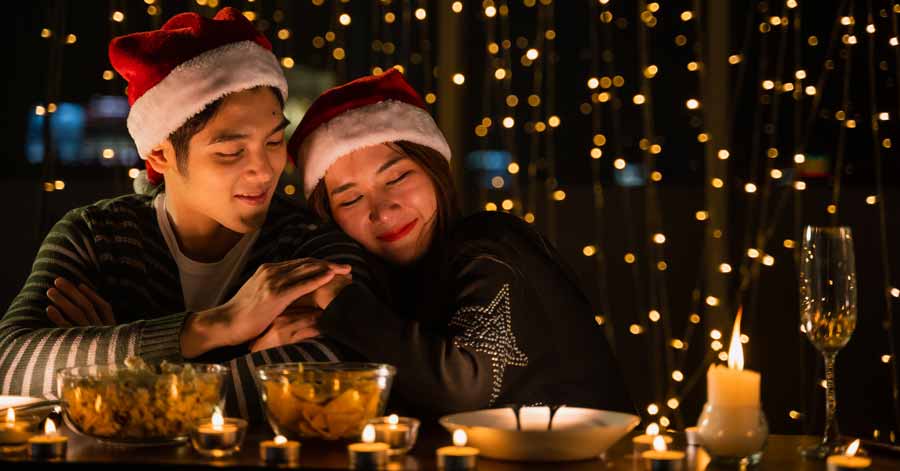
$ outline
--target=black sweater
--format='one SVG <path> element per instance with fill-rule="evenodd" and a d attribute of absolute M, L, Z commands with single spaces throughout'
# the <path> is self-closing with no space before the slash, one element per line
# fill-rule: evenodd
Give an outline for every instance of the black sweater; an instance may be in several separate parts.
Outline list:
<path fill-rule="evenodd" d="M 371 361 L 390 363 L 398 368 L 393 395 L 397 402 L 421 415 L 433 415 L 510 404 L 561 404 L 634 412 L 618 366 L 602 330 L 594 321 L 594 311 L 557 253 L 540 235 L 518 218 L 500 213 L 477 213 L 456 224 L 435 263 L 425 263 L 408 276 L 394 278 L 397 301 L 387 310 L 364 286 L 352 284 L 333 301 L 320 321 L 321 332 Z"/>

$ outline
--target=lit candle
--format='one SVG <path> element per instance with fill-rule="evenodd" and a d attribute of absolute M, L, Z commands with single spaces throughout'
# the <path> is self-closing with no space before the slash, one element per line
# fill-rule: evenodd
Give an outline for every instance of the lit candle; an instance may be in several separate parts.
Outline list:
<path fill-rule="evenodd" d="M 375 441 L 387 443 L 390 446 L 389 455 L 394 456 L 404 454 L 410 450 L 416 441 L 419 424 L 418 420 L 414 418 L 404 417 L 400 417 L 395 414 L 385 417 L 380 417 L 369 420 L 369 424 L 373 425 L 376 434 Z"/>
<path fill-rule="evenodd" d="M 191 434 L 192 444 L 197 451 L 203 455 L 217 458 L 231 455 L 240 449 L 246 430 L 247 422 L 241 419 L 233 418 L 224 418 L 220 408 L 216 406 L 209 422 L 201 423 L 194 428 Z"/>
<path fill-rule="evenodd" d="M 0 452 L 5 453 L 12 453 L 24 451 L 26 442 L 33 434 L 31 430 L 33 426 L 37 424 L 38 418 L 33 418 L 27 419 L 21 418 L 17 420 L 14 409 L 11 407 L 7 409 L 5 420 L 0 425 Z"/>
<path fill-rule="evenodd" d="M 464 430 L 458 429 L 453 432 L 453 446 L 440 447 L 436 452 L 438 468 L 446 470 L 473 470 L 477 465 L 477 458 L 480 452 L 477 448 L 465 446 L 467 441 L 467 436 Z"/>
<path fill-rule="evenodd" d="M 277 435 L 273 440 L 262 441 L 260 444 L 260 459 L 267 464 L 276 464 L 296 465 L 299 461 L 301 444 L 297 441 L 292 441 L 281 435 Z"/>
<path fill-rule="evenodd" d="M 640 456 L 644 459 L 645 465 L 645 469 L 649 471 L 679 471 L 683 469 L 685 453 L 678 451 L 668 450 L 666 442 L 663 436 L 656 436 L 653 441 L 652 450 L 642 452 Z"/>
<path fill-rule="evenodd" d="M 655 423 L 650 423 L 646 429 L 644 434 L 636 436 L 632 439 L 633 445 L 633 451 L 635 456 L 644 451 L 651 450 L 655 438 L 659 436 L 660 430 L 659 426 Z M 667 445 L 670 445 L 673 441 L 672 437 L 665 435 L 663 439 Z"/>
<path fill-rule="evenodd" d="M 864 457 L 856 456 L 860 444 L 860 440 L 856 438 L 847 448 L 844 454 L 840 455 L 832 455 L 827 458 L 827 471 L 840 471 L 862 469 L 868 468 L 871 464 L 871 459 Z"/>
<path fill-rule="evenodd" d="M 57 431 L 55 424 L 52 419 L 48 418 L 45 423 L 44 434 L 34 436 L 28 439 L 30 458 L 37 459 L 57 459 L 65 457 L 67 449 L 67 437 L 60 435 Z"/>
<path fill-rule="evenodd" d="M 728 355 L 728 367 L 714 365 L 709 368 L 707 376 L 708 395 L 705 407 L 709 412 L 703 412 L 699 426 L 699 435 L 703 446 L 712 456 L 720 458 L 734 458 L 751 457 L 758 459 L 768 434 L 768 430 L 760 404 L 760 373 L 753 371 L 745 370 L 740 327 L 743 310 L 739 309 L 734 323 Z"/>
<path fill-rule="evenodd" d="M 350 463 L 350 468 L 359 470 L 382 469 L 387 465 L 389 444 L 381 442 L 375 442 L 376 435 L 374 426 L 370 424 L 364 427 L 361 438 L 361 442 L 348 445 L 348 451 Z"/>
<path fill-rule="evenodd" d="M 685 428 L 684 433 L 685 431 L 686 444 L 689 446 L 700 446 L 700 439 L 698 431 L 698 427 L 694 426 L 695 427 L 689 427 Z"/>

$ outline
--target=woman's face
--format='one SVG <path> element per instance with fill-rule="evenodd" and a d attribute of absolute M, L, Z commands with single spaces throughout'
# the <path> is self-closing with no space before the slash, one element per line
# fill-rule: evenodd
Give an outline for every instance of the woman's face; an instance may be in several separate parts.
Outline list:
<path fill-rule="evenodd" d="M 416 261 L 430 247 L 437 210 L 436 191 L 432 180 L 420 166 L 400 150 L 384 144 L 354 151 L 338 159 L 327 171 L 324 178 L 332 215 L 337 224 L 349 235 L 372 253 L 393 264 L 404 265 Z"/>

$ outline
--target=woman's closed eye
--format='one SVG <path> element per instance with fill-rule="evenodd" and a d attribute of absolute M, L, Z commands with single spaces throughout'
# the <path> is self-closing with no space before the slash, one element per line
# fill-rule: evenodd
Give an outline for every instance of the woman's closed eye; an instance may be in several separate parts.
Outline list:
<path fill-rule="evenodd" d="M 269 141 L 266 144 L 271 147 L 276 147 L 282 145 L 284 142 L 284 138 L 283 135 L 280 139 Z"/>
<path fill-rule="evenodd" d="M 347 207 L 351 206 L 360 200 L 363 197 L 359 195 L 349 200 L 339 203 L 340 208 L 341 207 Z"/>
<path fill-rule="evenodd" d="M 387 185 L 393 185 L 400 182 L 413 172 L 412 170 L 408 170 L 404 172 L 401 175 L 394 179 L 387 182 Z"/>

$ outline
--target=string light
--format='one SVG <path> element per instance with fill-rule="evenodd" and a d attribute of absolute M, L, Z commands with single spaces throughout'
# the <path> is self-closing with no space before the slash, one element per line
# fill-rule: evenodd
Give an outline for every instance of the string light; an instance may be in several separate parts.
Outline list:
<path fill-rule="evenodd" d="M 293 68 L 295 64 L 293 59 L 290 57 L 283 57 L 281 61 L 282 66 L 288 69 Z"/>
<path fill-rule="evenodd" d="M 770 174 L 771 178 L 775 179 L 779 179 L 783 176 L 783 172 L 779 169 L 771 169 Z"/>
<path fill-rule="evenodd" d="M 684 11 L 680 14 L 680 19 L 685 22 L 689 21 L 693 18 L 693 14 L 691 11 L 688 10 Z"/>
<path fill-rule="evenodd" d="M 654 415 L 658 414 L 659 410 L 658 406 L 655 404 L 649 404 L 647 407 L 647 411 L 649 415 Z"/>
<path fill-rule="evenodd" d="M 124 21 L 125 17 L 124 13 L 120 11 L 114 11 L 111 16 L 111 20 L 115 22 L 119 22 L 120 23 Z"/>
<path fill-rule="evenodd" d="M 501 203 L 501 207 L 505 210 L 508 211 L 514 208 L 514 202 L 510 199 L 506 199 Z"/>
<path fill-rule="evenodd" d="M 461 73 L 457 73 L 453 75 L 452 79 L 454 84 L 459 85 L 463 85 L 465 82 L 465 76 Z"/>
<path fill-rule="evenodd" d="M 723 187 L 724 183 L 722 179 L 718 178 L 713 178 L 711 182 L 712 186 L 715 188 L 719 189 Z"/>
<path fill-rule="evenodd" d="M 629 264 L 635 263 L 636 259 L 635 255 L 629 252 L 624 255 L 624 261 Z"/>
<path fill-rule="evenodd" d="M 700 210 L 702 211 L 697 211 L 695 214 L 695 218 L 699 221 L 704 221 L 708 219 L 709 215 L 707 211 L 704 211 Z"/>
<path fill-rule="evenodd" d="M 614 167 L 619 170 L 623 170 L 626 166 L 626 162 L 625 160 L 621 158 L 617 158 L 614 162 Z"/>
<path fill-rule="evenodd" d="M 775 260 L 773 256 L 766 254 L 763 258 L 762 263 L 767 266 L 773 266 L 775 262 Z"/>
<path fill-rule="evenodd" d="M 648 314 L 648 318 L 654 323 L 659 321 L 661 316 L 659 312 L 656 310 L 650 310 Z"/>
<path fill-rule="evenodd" d="M 721 263 L 719 266 L 719 271 L 722 273 L 729 273 L 733 270 L 732 269 L 731 265 L 727 263 Z"/>
<path fill-rule="evenodd" d="M 794 162 L 798 164 L 803 164 L 805 161 L 805 155 L 801 153 L 798 153 L 794 155 Z"/>
<path fill-rule="evenodd" d="M 714 307 L 718 306 L 720 301 L 717 297 L 713 296 L 707 296 L 706 301 L 705 299 L 706 304 L 712 307 Z"/>
<path fill-rule="evenodd" d="M 527 223 L 534 223 L 535 221 L 535 216 L 534 214 L 529 212 L 530 213 L 526 213 L 523 218 Z"/>
<path fill-rule="evenodd" d="M 638 335 L 642 333 L 643 329 L 640 325 L 636 324 L 631 324 L 629 328 L 629 332 L 633 335 Z"/>
<path fill-rule="evenodd" d="M 804 191 L 806 188 L 806 183 L 802 181 L 796 181 L 794 184 L 794 186 L 795 190 L 802 191 Z"/>
<path fill-rule="evenodd" d="M 496 204 L 492 202 L 488 202 L 487 204 L 486 202 L 485 209 L 488 211 L 495 211 L 497 210 L 497 206 Z"/>
<path fill-rule="evenodd" d="M 718 351 L 722 349 L 724 347 L 723 346 L 722 342 L 718 340 L 715 340 L 711 342 L 710 346 L 714 351 Z"/>
<path fill-rule="evenodd" d="M 136 168 L 130 168 L 128 172 L 128 176 L 133 179 L 137 178 L 139 176 L 140 172 L 140 170 Z"/>
<path fill-rule="evenodd" d="M 697 100 L 693 98 L 686 100 L 686 107 L 689 109 L 693 110 L 699 108 L 700 104 L 701 103 Z"/>
<path fill-rule="evenodd" d="M 654 234 L 653 239 L 654 243 L 658 244 L 662 244 L 665 243 L 666 239 L 665 235 L 661 233 L 658 233 Z"/>
<path fill-rule="evenodd" d="M 792 249 L 795 247 L 795 243 L 793 240 L 789 239 L 785 239 L 783 242 L 783 246 L 788 249 Z"/>
<path fill-rule="evenodd" d="M 502 120 L 502 126 L 508 129 L 514 127 L 515 123 L 514 117 L 508 116 Z"/>
<path fill-rule="evenodd" d="M 751 183 L 747 183 L 744 188 L 746 192 L 752 194 L 756 192 L 757 191 L 757 187 L 755 184 Z"/>
<path fill-rule="evenodd" d="M 451 9 L 453 12 L 458 14 L 462 12 L 463 8 L 463 3 L 460 1 L 454 1 L 451 5 Z"/>
<path fill-rule="evenodd" d="M 417 8 L 415 11 L 415 17 L 419 20 L 421 21 L 426 19 L 427 15 L 427 11 L 423 8 Z"/>
<path fill-rule="evenodd" d="M 484 10 L 484 14 L 489 18 L 493 18 L 496 15 L 497 11 L 496 7 L 492 5 L 488 5 Z"/>
<path fill-rule="evenodd" d="M 532 61 L 536 60 L 539 56 L 539 52 L 536 48 L 531 48 L 526 51 L 525 57 Z"/>
<path fill-rule="evenodd" d="M 891 359 L 891 355 L 882 355 L 881 360 L 882 362 L 886 364 L 890 363 Z"/>
<path fill-rule="evenodd" d="M 717 152 L 717 156 L 719 160 L 727 160 L 730 156 L 730 152 L 725 149 L 721 149 Z"/>
<path fill-rule="evenodd" d="M 583 248 L 582 252 L 584 256 L 588 257 L 593 256 L 596 252 L 596 247 L 592 245 L 588 245 L 584 247 Z"/>
<path fill-rule="evenodd" d="M 350 15 L 346 13 L 342 13 L 339 17 L 339 23 L 344 26 L 347 26 L 351 24 L 352 20 L 351 16 Z"/>
<path fill-rule="evenodd" d="M 684 378 L 684 377 L 683 373 L 679 370 L 674 370 L 671 375 L 672 379 L 677 382 L 682 382 Z"/>
<path fill-rule="evenodd" d="M 816 94 L 816 87 L 811 85 L 805 88 L 805 93 L 810 96 L 812 96 Z"/>
<path fill-rule="evenodd" d="M 561 201 L 565 200 L 565 199 L 567 195 L 566 195 L 565 191 L 561 190 L 555 190 L 552 195 L 552 198 L 556 201 Z"/>
<path fill-rule="evenodd" d="M 643 94 L 635 94 L 633 98 L 633 103 L 636 105 L 640 105 L 644 104 L 646 99 Z"/>

